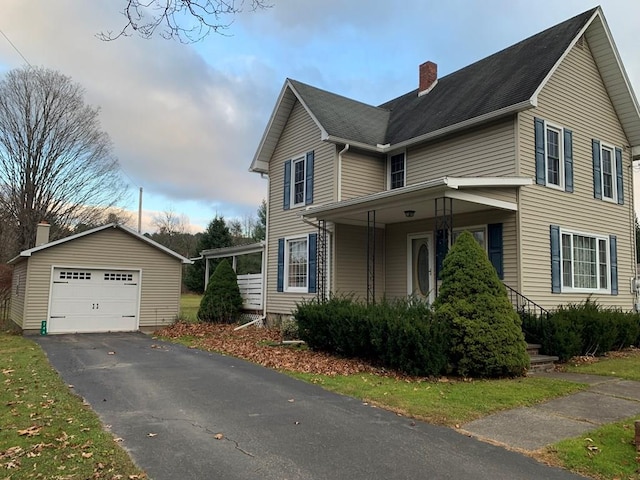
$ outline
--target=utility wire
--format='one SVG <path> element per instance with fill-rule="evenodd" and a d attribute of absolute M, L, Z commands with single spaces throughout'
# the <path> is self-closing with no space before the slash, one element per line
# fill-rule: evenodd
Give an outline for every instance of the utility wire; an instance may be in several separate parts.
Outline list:
<path fill-rule="evenodd" d="M 27 65 L 32 66 L 28 60 L 26 58 L 4 32 L 0 29 L 0 32 L 8 42 L 24 61 Z"/>

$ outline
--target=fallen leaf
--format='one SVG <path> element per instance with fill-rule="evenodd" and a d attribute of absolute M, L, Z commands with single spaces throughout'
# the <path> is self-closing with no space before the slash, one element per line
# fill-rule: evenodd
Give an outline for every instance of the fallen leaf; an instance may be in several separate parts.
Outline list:
<path fill-rule="evenodd" d="M 115 355 L 115 352 L 114 351 L 110 351 L 109 350 L 108 355 Z"/>
<path fill-rule="evenodd" d="M 157 435 L 157 433 L 148 433 L 147 436 L 150 437 L 156 437 Z"/>
<path fill-rule="evenodd" d="M 16 370 L 12 369 L 6 369 L 1 372 L 6 375 L 13 373 Z"/>
<path fill-rule="evenodd" d="M 43 428 L 34 425 L 23 430 L 18 430 L 18 434 L 21 436 L 26 436 L 30 437 L 34 436 L 39 435 L 40 431 Z"/>
<path fill-rule="evenodd" d="M 124 440 L 124 439 L 120 437 L 116 437 L 115 439 L 114 437 L 114 441 L 118 443 L 123 442 Z"/>
<path fill-rule="evenodd" d="M 224 438 L 224 435 L 222 433 L 218 433 L 214 435 L 214 437 L 216 440 L 220 440 Z"/>
<path fill-rule="evenodd" d="M 289 399 L 288 402 L 291 403 L 295 402 L 295 399 L 291 398 L 293 399 Z"/>
<path fill-rule="evenodd" d="M 84 458 L 91 458 L 93 455 L 93 453 L 91 452 L 82 452 L 81 456 Z"/>

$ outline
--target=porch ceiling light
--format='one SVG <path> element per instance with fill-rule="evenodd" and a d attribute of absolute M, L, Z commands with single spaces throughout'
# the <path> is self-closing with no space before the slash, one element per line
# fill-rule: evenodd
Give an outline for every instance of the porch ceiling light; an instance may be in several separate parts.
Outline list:
<path fill-rule="evenodd" d="M 405 210 L 404 213 L 407 218 L 410 218 L 414 217 L 415 213 L 415 210 Z"/>

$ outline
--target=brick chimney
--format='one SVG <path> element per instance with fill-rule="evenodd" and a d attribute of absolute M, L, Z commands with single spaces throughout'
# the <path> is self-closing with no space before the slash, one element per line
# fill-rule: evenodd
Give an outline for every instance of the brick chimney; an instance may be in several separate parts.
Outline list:
<path fill-rule="evenodd" d="M 437 64 L 430 61 L 427 61 L 419 66 L 419 90 L 418 95 L 420 96 L 425 94 L 429 92 L 437 83 Z"/>
<path fill-rule="evenodd" d="M 49 242 L 49 235 L 50 225 L 46 221 L 42 221 L 37 225 L 36 236 L 36 241 L 35 245 L 36 247 L 40 246 Z"/>

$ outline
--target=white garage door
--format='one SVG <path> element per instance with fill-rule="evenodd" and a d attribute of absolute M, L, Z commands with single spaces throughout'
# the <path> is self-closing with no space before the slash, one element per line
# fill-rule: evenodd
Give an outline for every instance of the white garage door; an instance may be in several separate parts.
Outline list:
<path fill-rule="evenodd" d="M 54 268 L 52 282 L 50 308 L 47 329 L 49 333 L 101 332 L 116 331 L 134 331 L 138 329 L 138 304 L 140 284 L 138 271 L 66 268 Z"/>

